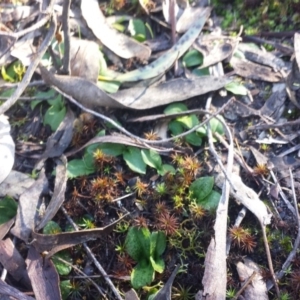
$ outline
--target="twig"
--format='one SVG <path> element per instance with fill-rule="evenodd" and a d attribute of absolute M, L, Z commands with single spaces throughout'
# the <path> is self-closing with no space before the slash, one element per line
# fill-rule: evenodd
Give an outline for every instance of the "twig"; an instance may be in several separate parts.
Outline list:
<path fill-rule="evenodd" d="M 45 38 L 41 45 L 39 50 L 37 53 L 35 58 L 30 65 L 27 70 L 23 78 L 23 79 L 16 89 L 11 97 L 4 103 L 0 106 L 0 115 L 4 114 L 5 112 L 15 104 L 21 95 L 28 85 L 41 59 L 52 41 L 56 28 L 56 19 L 55 15 L 52 19 L 51 25 Z"/>
<path fill-rule="evenodd" d="M 254 272 L 252 274 L 246 281 L 241 288 L 236 294 L 233 298 L 233 300 L 237 300 L 238 298 L 243 292 L 246 288 L 252 281 L 257 274 L 254 270 Z"/>
<path fill-rule="evenodd" d="M 62 24 L 64 36 L 64 46 L 65 52 L 64 50 L 63 64 L 62 73 L 66 75 L 70 75 L 70 32 L 69 19 L 69 15 L 71 0 L 64 0 L 63 5 Z"/>
<path fill-rule="evenodd" d="M 96 284 L 94 280 L 92 280 L 90 276 L 88 276 L 78 268 L 74 265 L 63 259 L 57 256 L 55 259 L 56 259 L 71 267 L 75 270 L 82 275 L 81 278 L 83 278 L 92 283 L 103 297 L 108 300 L 108 299 L 105 295 L 100 287 Z"/>
<path fill-rule="evenodd" d="M 254 130 L 262 130 L 279 128 L 283 128 L 288 126 L 292 126 L 299 125 L 300 123 L 300 119 L 296 119 L 298 120 L 283 122 L 285 123 L 273 124 L 268 124 L 256 125 L 248 127 L 247 130 L 251 131 Z"/>
<path fill-rule="evenodd" d="M 87 253 L 89 258 L 93 261 L 94 264 L 100 272 L 116 297 L 119 300 L 123 300 L 122 298 L 115 287 L 113 283 L 110 279 L 105 271 L 97 260 L 92 252 L 85 242 L 83 244 L 84 248 Z M 77 232 L 79 229 L 78 227 L 68 214 L 64 207 L 61 207 L 61 209 L 65 216 L 69 222 Z"/>

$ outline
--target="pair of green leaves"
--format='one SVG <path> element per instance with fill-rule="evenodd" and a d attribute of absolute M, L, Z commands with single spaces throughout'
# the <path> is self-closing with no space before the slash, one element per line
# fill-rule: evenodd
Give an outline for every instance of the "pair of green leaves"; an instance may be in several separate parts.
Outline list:
<path fill-rule="evenodd" d="M 200 178 L 196 180 L 191 184 L 189 188 L 189 192 L 191 193 L 193 198 L 197 204 L 202 206 L 205 209 L 211 211 L 216 209 L 220 200 L 221 195 L 216 191 L 213 190 L 214 182 L 214 178 L 209 176 L 205 176 Z"/>
<path fill-rule="evenodd" d="M 162 273 L 165 267 L 165 264 L 161 256 L 165 250 L 166 246 L 166 237 L 164 233 L 159 231 L 150 233 L 149 228 L 143 228 L 131 227 L 128 232 L 125 243 L 126 250 L 129 255 L 138 263 L 131 273 L 131 282 L 133 287 L 137 289 L 150 284 L 153 280 L 155 275 L 155 271 Z"/>
<path fill-rule="evenodd" d="M 194 114 L 189 115 L 177 117 L 169 123 L 169 129 L 173 135 L 178 135 L 200 124 L 198 117 Z M 185 136 L 184 138 L 186 142 L 194 146 L 201 146 L 203 137 L 207 136 L 207 131 L 206 126 L 201 126 L 191 133 Z M 173 103 L 167 107 L 163 112 L 168 115 L 183 112 L 188 110 L 187 106 L 182 103 Z M 216 118 L 213 118 L 209 121 L 212 132 L 217 132 L 222 135 L 224 134 L 223 124 Z"/>

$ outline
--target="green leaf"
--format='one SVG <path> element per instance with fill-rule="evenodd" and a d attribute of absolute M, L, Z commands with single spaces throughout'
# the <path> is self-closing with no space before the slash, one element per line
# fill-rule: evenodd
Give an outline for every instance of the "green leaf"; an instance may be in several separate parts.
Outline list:
<path fill-rule="evenodd" d="M 55 234 L 60 233 L 62 232 L 61 227 L 58 225 L 59 224 L 53 221 L 49 221 L 43 229 L 43 234 Z"/>
<path fill-rule="evenodd" d="M 230 92 L 237 95 L 247 95 L 248 90 L 247 89 L 245 86 L 237 82 L 233 81 L 225 85 L 225 89 Z"/>
<path fill-rule="evenodd" d="M 7 89 L 2 92 L 1 93 L 0 95 L 3 97 L 12 97 L 10 96 L 14 93 L 15 89 L 16 88 L 9 88 L 11 89 Z"/>
<path fill-rule="evenodd" d="M 216 209 L 219 203 L 221 196 L 221 194 L 216 191 L 213 190 L 207 197 L 202 200 L 198 202 L 197 203 L 203 207 L 205 209 L 211 211 Z"/>
<path fill-rule="evenodd" d="M 148 256 L 146 252 L 145 254 L 145 250 L 143 244 L 144 243 L 143 238 L 147 238 L 147 236 L 144 237 L 143 232 L 139 232 L 141 230 L 136 227 L 131 227 L 128 232 L 126 237 L 125 244 L 126 250 L 129 255 L 137 262 L 141 260 L 143 258 L 148 260 Z"/>
<path fill-rule="evenodd" d="M 152 280 L 153 282 L 155 272 L 153 268 L 150 263 L 151 262 L 141 261 L 133 270 L 131 274 L 131 283 L 133 287 L 133 288 L 138 289 L 151 284 Z"/>
<path fill-rule="evenodd" d="M 168 115 L 170 114 L 174 114 L 182 112 L 189 110 L 188 109 L 186 105 L 182 103 L 173 103 L 169 105 L 164 109 L 164 114 Z"/>
<path fill-rule="evenodd" d="M 184 55 L 183 60 L 183 65 L 186 67 L 191 67 L 198 66 L 203 64 L 203 55 L 198 51 L 194 49 L 189 51 Z"/>
<path fill-rule="evenodd" d="M 46 112 L 44 118 L 44 123 L 45 125 L 49 125 L 51 127 L 52 131 L 55 131 L 64 118 L 66 113 L 66 108 L 63 103 L 61 95 L 58 95 L 57 99 L 51 100 L 46 101 L 51 105 Z"/>
<path fill-rule="evenodd" d="M 162 165 L 162 160 L 160 155 L 155 151 L 151 149 L 142 149 L 141 152 L 142 157 L 144 162 L 149 166 L 156 169 L 161 169 Z"/>
<path fill-rule="evenodd" d="M 165 265 L 164 260 L 162 258 L 158 257 L 155 259 L 152 257 L 150 257 L 150 261 L 153 268 L 153 269 L 159 273 L 162 273 L 164 271 Z"/>
<path fill-rule="evenodd" d="M 60 281 L 60 287 L 62 298 L 64 300 L 66 300 L 69 295 L 71 291 L 72 286 L 70 280 L 62 280 L 64 281 Z"/>
<path fill-rule="evenodd" d="M 155 235 L 156 240 L 154 252 L 152 252 L 154 255 L 154 257 L 160 257 L 158 256 L 162 255 L 166 248 L 166 236 L 164 232 L 160 231 L 156 232 L 153 232 L 152 235 L 156 234 Z"/>
<path fill-rule="evenodd" d="M 176 120 L 177 121 L 181 123 L 185 128 L 190 129 L 195 126 L 199 124 L 199 121 L 196 115 L 189 115 L 187 116 L 177 117 Z"/>
<path fill-rule="evenodd" d="M 183 127 L 180 122 L 179 122 L 175 120 L 173 121 L 171 121 L 168 125 L 169 130 L 170 130 L 173 135 L 177 135 L 183 133 L 184 130 Z"/>
<path fill-rule="evenodd" d="M 174 174 L 175 176 L 176 171 L 175 169 L 172 165 L 168 164 L 163 164 L 160 169 L 157 169 L 158 174 L 162 176 L 166 174 L 167 173 Z"/>
<path fill-rule="evenodd" d="M 35 92 L 35 97 L 42 99 L 43 98 L 47 99 L 51 97 L 53 97 L 53 99 L 56 94 L 55 90 L 51 89 L 50 88 L 47 92 L 43 92 L 39 91 L 36 93 Z M 40 103 L 44 101 L 42 100 L 35 100 L 30 102 L 30 106 L 32 110 Z"/>
<path fill-rule="evenodd" d="M 193 195 L 196 199 L 196 202 L 200 204 L 200 202 L 206 198 L 211 192 L 214 184 L 214 179 L 213 177 L 205 176 L 207 177 L 202 177 L 194 181 L 190 186 L 189 190 Z"/>
<path fill-rule="evenodd" d="M 0 224 L 6 223 L 8 221 L 13 218 L 14 218 L 17 213 L 18 204 L 17 203 L 15 200 L 9 197 L 6 197 L 1 200 L 0 201 Z"/>
<path fill-rule="evenodd" d="M 96 172 L 96 168 L 94 162 L 93 153 L 86 152 L 82 159 L 75 159 L 68 162 L 67 167 L 67 172 L 68 178 L 75 178 L 81 176 L 89 175 L 94 173 Z"/>
<path fill-rule="evenodd" d="M 196 130 L 197 133 L 202 137 L 207 136 L 207 130 L 205 126 L 202 126 L 197 129 Z"/>
<path fill-rule="evenodd" d="M 146 39 L 146 29 L 145 25 L 142 20 L 138 19 L 131 19 L 129 22 L 129 24 L 128 29 L 132 37 L 139 41 L 140 42 L 144 42 Z"/>
<path fill-rule="evenodd" d="M 217 118 L 213 118 L 208 122 L 210 122 L 210 126 L 213 133 L 216 132 L 220 134 L 220 135 L 224 135 L 224 129 L 222 124 Z M 222 116 L 219 116 L 219 117 L 223 119 Z"/>
<path fill-rule="evenodd" d="M 52 260 L 56 268 L 58 273 L 63 276 L 68 276 L 72 269 L 72 266 L 68 265 L 61 261 L 56 258 L 60 258 L 70 263 L 72 263 L 72 259 L 70 253 L 66 251 L 61 251 L 63 252 L 56 253 L 53 257 L 52 255 Z"/>
<path fill-rule="evenodd" d="M 185 141 L 194 146 L 201 146 L 202 144 L 202 138 L 195 132 L 193 132 L 185 136 Z"/>
<path fill-rule="evenodd" d="M 197 76 L 201 77 L 202 76 L 208 76 L 210 75 L 209 68 L 207 67 L 205 68 L 198 69 L 198 67 L 191 72 Z"/>
<path fill-rule="evenodd" d="M 111 143 L 104 143 L 99 146 L 99 148 L 107 155 L 114 156 L 118 156 L 122 154 L 126 151 L 126 147 L 124 145 Z"/>
<path fill-rule="evenodd" d="M 108 93 L 116 93 L 118 91 L 121 84 L 120 82 L 116 81 L 111 81 L 101 80 L 97 82 L 97 86 L 104 91 Z"/>
<path fill-rule="evenodd" d="M 146 166 L 145 162 L 144 162 L 141 154 L 141 150 L 135 147 L 133 147 L 129 146 L 123 154 L 123 158 L 130 169 L 135 172 L 142 174 L 145 174 L 146 172 Z"/>

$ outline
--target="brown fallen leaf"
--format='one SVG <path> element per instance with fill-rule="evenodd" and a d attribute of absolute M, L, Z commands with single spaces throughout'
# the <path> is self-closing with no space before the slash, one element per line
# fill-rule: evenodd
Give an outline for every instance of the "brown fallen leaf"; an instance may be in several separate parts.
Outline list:
<path fill-rule="evenodd" d="M 56 87 L 61 91 L 78 101 L 83 105 L 89 108 L 111 107 L 112 108 L 129 108 L 138 110 L 151 108 L 175 102 L 184 100 L 213 91 L 220 89 L 232 80 L 225 77 L 221 77 L 205 76 L 188 79 L 181 78 L 175 79 L 149 87 L 137 87 L 123 90 L 116 93 L 108 95 L 95 84 L 82 78 L 67 76 L 55 75 L 42 66 L 39 67 L 44 80 L 48 85 Z"/>
<path fill-rule="evenodd" d="M 33 298 L 24 294 L 15 288 L 7 284 L 1 279 L 0 280 L 0 293 L 1 297 L 3 296 L 7 296 L 9 297 L 3 299 L 12 299 L 11 297 L 13 297 L 13 299 L 23 300 L 33 300 L 36 298 Z"/>
<path fill-rule="evenodd" d="M 35 299 L 40 300 L 57 300 L 61 299 L 61 295 L 59 283 L 59 276 L 53 263 L 50 259 L 44 257 L 39 253 L 36 250 L 32 245 L 29 249 L 26 261 L 28 273 L 31 281 L 35 297 Z"/>
<path fill-rule="evenodd" d="M 43 253 L 45 250 L 49 253 L 45 256 L 48 258 L 61 250 L 66 249 L 75 245 L 83 243 L 88 241 L 97 239 L 97 238 L 105 236 L 111 232 L 113 228 L 120 220 L 126 216 L 125 214 L 123 217 L 113 222 L 107 226 L 102 228 L 83 230 L 72 232 L 66 232 L 55 234 L 49 234 L 49 235 L 32 232 L 32 239 L 33 239 L 31 243 L 36 249 L 39 253 Z"/>
<path fill-rule="evenodd" d="M 16 41 L 16 37 L 8 33 L 2 32 L 1 31 L 0 38 L 0 58 L 7 53 Z"/>
<path fill-rule="evenodd" d="M 27 273 L 25 261 L 18 251 L 13 243 L 10 238 L 5 239 L 7 240 L 1 240 L 0 243 L 0 261 L 2 265 L 14 279 L 15 280 L 19 282 L 26 287 L 30 289 L 31 285 L 30 280 Z"/>
<path fill-rule="evenodd" d="M 0 240 L 2 240 L 6 235 L 9 231 L 13 224 L 14 224 L 15 218 L 13 218 L 8 221 L 0 225 Z"/>
<path fill-rule="evenodd" d="M 234 70 L 236 74 L 242 77 L 255 80 L 260 80 L 270 82 L 278 82 L 283 80 L 281 73 L 277 72 L 277 73 L 273 71 L 270 67 L 264 66 L 245 60 L 240 59 L 234 56 L 230 59 L 230 63 Z"/>
<path fill-rule="evenodd" d="M 55 159 L 55 161 L 57 165 L 55 171 L 56 175 L 55 180 L 54 191 L 48 206 L 47 207 L 42 219 L 40 223 L 36 226 L 35 230 L 37 231 L 41 229 L 55 216 L 57 212 L 60 208 L 65 199 L 65 195 L 67 179 L 67 162 L 66 157 L 62 155 L 59 159 Z"/>
<path fill-rule="evenodd" d="M 37 222 L 40 218 L 39 213 L 41 202 L 40 196 L 43 194 L 48 187 L 48 181 L 45 175 L 44 169 L 42 169 L 37 180 L 33 183 L 31 187 L 26 190 L 20 197 L 19 202 L 15 224 L 11 231 L 11 233 L 26 242 L 27 242 L 31 234 L 34 229 Z"/>
<path fill-rule="evenodd" d="M 100 9 L 98 1 L 94 0 L 86 0 L 81 2 L 81 9 L 82 15 L 86 22 L 88 26 L 93 32 L 96 37 L 107 47 L 119 56 L 123 58 L 128 59 L 133 57 L 137 57 L 143 60 L 148 60 L 151 54 L 151 50 L 146 46 L 134 40 L 119 32 L 115 29 L 109 26 L 105 18 Z"/>

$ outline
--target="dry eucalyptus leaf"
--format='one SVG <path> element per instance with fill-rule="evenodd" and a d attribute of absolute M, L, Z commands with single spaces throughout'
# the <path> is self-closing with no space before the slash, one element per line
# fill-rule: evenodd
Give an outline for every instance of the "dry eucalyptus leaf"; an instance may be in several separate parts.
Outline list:
<path fill-rule="evenodd" d="M 67 94 L 88 108 L 94 108 L 107 107 L 116 108 L 147 109 L 175 102 L 184 100 L 213 91 L 220 89 L 231 81 L 225 77 L 219 78 L 221 77 L 206 76 L 189 79 L 180 78 L 171 80 L 151 87 L 137 87 L 119 91 L 117 93 L 108 95 L 95 84 L 82 78 L 58 75 L 54 75 L 45 68 L 40 66 L 41 73 L 44 80 L 48 85 L 56 87 L 63 92 Z"/>
<path fill-rule="evenodd" d="M 97 0 L 85 0 L 81 2 L 81 7 L 82 15 L 86 22 L 88 26 L 93 32 L 96 37 L 107 47 L 119 56 L 123 58 L 128 59 L 133 57 L 137 57 L 143 60 L 148 60 L 151 54 L 151 50 L 147 47 L 112 28 L 108 24 L 106 20 L 99 7 L 99 4 Z"/>
<path fill-rule="evenodd" d="M 27 273 L 25 261 L 18 251 L 13 243 L 10 238 L 5 239 L 7 240 L 1 240 L 0 243 L 0 261 L 2 265 L 14 279 L 15 280 L 26 286 L 27 288 L 31 288 L 31 285 L 30 280 Z"/>
<path fill-rule="evenodd" d="M 70 41 L 70 62 L 71 76 L 75 76 L 82 77 L 95 83 L 97 82 L 100 67 L 99 63 L 100 59 L 99 45 L 95 42 L 86 40 L 80 40 L 72 37 Z"/>
<path fill-rule="evenodd" d="M 101 228 L 83 230 L 71 232 L 66 232 L 54 234 L 43 234 L 32 232 L 32 237 L 33 239 L 32 244 L 39 253 L 47 251 L 48 253 L 46 257 L 48 258 L 52 256 L 56 253 L 60 251 L 85 242 L 96 239 L 100 237 L 104 237 L 112 231 L 114 227 L 124 216 L 123 217 L 105 227 Z"/>
<path fill-rule="evenodd" d="M 210 66 L 222 61 L 227 58 L 231 55 L 237 41 L 236 39 L 229 39 L 225 37 L 221 37 L 210 35 L 202 38 L 196 41 L 193 46 L 197 50 L 202 53 L 203 57 L 203 64 L 198 68 L 201 69 Z"/>
<path fill-rule="evenodd" d="M 65 195 L 67 179 L 67 162 L 66 157 L 62 155 L 59 159 L 55 159 L 57 165 L 55 170 L 56 172 L 54 191 L 49 204 L 45 212 L 41 221 L 36 227 L 37 231 L 41 229 L 55 216 L 57 212 L 60 208 L 65 199 Z"/>
<path fill-rule="evenodd" d="M 273 71 L 270 67 L 264 66 L 245 60 L 233 56 L 230 61 L 230 63 L 234 70 L 236 74 L 242 77 L 255 80 L 260 80 L 270 82 L 278 82 L 282 80 L 282 76 L 278 71 L 277 73 Z"/>
<path fill-rule="evenodd" d="M 266 283 L 261 275 L 261 271 L 258 265 L 248 258 L 243 258 L 244 262 L 245 263 L 239 262 L 236 265 L 240 280 L 244 282 L 250 277 L 252 276 L 253 272 L 255 272 L 255 276 L 252 278 L 251 282 L 247 285 L 243 294 L 245 298 L 245 299 L 250 300 L 265 300 L 269 299 L 267 293 L 268 293 Z"/>
<path fill-rule="evenodd" d="M 198 19 L 182 37 L 178 41 L 173 47 L 161 56 L 156 60 L 148 65 L 142 68 L 123 74 L 118 75 L 111 79 L 116 81 L 127 82 L 143 80 L 155 77 L 160 75 L 164 73 L 173 65 L 175 61 L 185 53 L 190 47 L 196 39 L 202 30 L 205 23 L 211 12 L 211 8 L 208 7 L 203 10 L 201 15 Z"/>
<path fill-rule="evenodd" d="M 230 190 L 230 195 L 236 200 L 238 204 L 242 204 L 256 216 L 263 227 L 271 223 L 272 214 L 269 214 L 266 206 L 259 198 L 259 197 L 255 191 L 244 184 L 241 179 L 239 175 L 232 173 L 230 179 L 232 183 L 236 189 L 236 191 Z M 221 189 L 225 180 L 225 177 L 223 173 L 219 173 L 215 179 L 215 184 Z"/>
<path fill-rule="evenodd" d="M 129 291 L 125 293 L 125 300 L 140 300 L 140 299 L 137 294 L 135 290 L 134 289 L 130 289 Z"/>
<path fill-rule="evenodd" d="M 19 202 L 16 219 L 15 226 L 12 228 L 11 233 L 26 242 L 27 242 L 31 234 L 34 229 L 37 222 L 40 218 L 39 214 L 39 210 L 41 205 L 41 196 L 48 187 L 48 182 L 45 173 L 44 168 L 40 172 L 39 177 L 32 185 L 32 186 L 25 191 L 20 197 Z"/>
<path fill-rule="evenodd" d="M 28 274 L 30 278 L 35 297 L 36 300 L 58 300 L 62 299 L 60 290 L 59 281 L 60 283 L 59 276 L 54 265 L 52 261 L 44 257 L 39 253 L 36 250 L 32 245 L 29 249 L 28 254 L 26 261 L 27 266 Z"/>
<path fill-rule="evenodd" d="M 1 297 L 9 296 L 3 299 L 9 299 L 9 300 L 13 299 L 24 300 L 35 300 L 35 298 L 33 298 L 21 292 L 15 288 L 7 284 L 1 279 L 0 280 L 0 293 Z"/>
<path fill-rule="evenodd" d="M 300 67 L 300 33 L 296 32 L 294 36 L 294 50 L 295 56 L 298 66 L 299 69 Z"/>
<path fill-rule="evenodd" d="M 19 199 L 20 195 L 27 189 L 36 181 L 28 175 L 17 171 L 12 170 L 2 183 L 0 185 L 0 197 L 3 197 L 7 195 L 13 198 L 18 199 Z"/>
<path fill-rule="evenodd" d="M 13 140 L 10 134 L 10 130 L 11 128 L 8 119 L 5 115 L 0 115 L 0 167 L 1 165 L 0 172 L 0 183 L 4 181 L 4 179 L 8 176 L 12 169 L 14 163 L 15 149 L 15 145 Z"/>
<path fill-rule="evenodd" d="M 13 218 L 8 221 L 0 225 L 0 240 L 2 240 L 6 235 L 14 223 L 15 219 L 16 218 Z"/>

